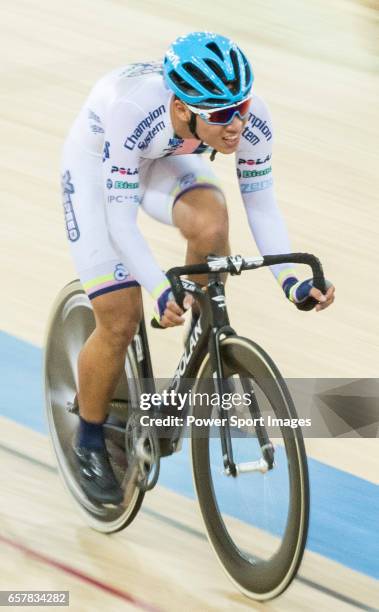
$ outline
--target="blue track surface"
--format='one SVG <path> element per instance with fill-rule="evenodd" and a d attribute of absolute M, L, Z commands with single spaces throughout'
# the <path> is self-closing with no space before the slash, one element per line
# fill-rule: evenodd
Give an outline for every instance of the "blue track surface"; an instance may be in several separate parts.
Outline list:
<path fill-rule="evenodd" d="M 311 522 L 307 548 L 358 571 L 379 579 L 379 543 L 378 530 L 379 502 L 378 487 L 367 481 L 314 460 L 309 459 L 312 499 Z M 42 433 L 47 432 L 43 411 L 42 374 L 42 354 L 41 349 L 0 331 L 0 369 L 1 375 L 0 414 Z M 184 451 L 162 463 L 160 483 L 190 498 L 194 497 L 188 452 Z M 189 441 L 185 441 L 185 449 Z"/>

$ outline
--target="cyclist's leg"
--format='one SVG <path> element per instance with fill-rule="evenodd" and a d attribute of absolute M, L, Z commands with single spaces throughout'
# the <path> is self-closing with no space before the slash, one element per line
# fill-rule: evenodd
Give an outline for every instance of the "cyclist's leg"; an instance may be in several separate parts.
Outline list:
<path fill-rule="evenodd" d="M 69 241 L 74 262 L 84 288 L 92 301 L 96 324 L 96 328 L 85 344 L 79 356 L 79 427 L 73 447 L 79 481 L 89 498 L 99 503 L 117 505 L 122 503 L 124 495 L 113 471 L 106 449 L 103 427 L 108 406 L 123 368 L 127 348 L 134 334 L 141 315 L 141 296 L 138 284 L 127 271 L 121 257 L 110 240 L 106 221 L 101 156 L 91 155 L 84 151 L 75 143 L 69 140 L 65 144 L 62 161 L 64 210 Z"/>
<path fill-rule="evenodd" d="M 164 223 L 176 226 L 188 242 L 187 247 L 186 264 L 202 263 L 210 252 L 214 252 L 218 254 L 230 254 L 228 238 L 228 214 L 224 196 L 221 190 L 217 179 L 203 155 L 186 155 L 184 156 L 172 156 L 155 161 L 149 170 L 148 182 L 142 204 L 145 211 L 151 216 Z M 206 281 L 205 277 L 190 277 L 203 285 Z"/>
<path fill-rule="evenodd" d="M 175 224 L 187 241 L 186 264 L 204 263 L 208 253 L 215 253 L 219 255 L 225 255 L 230 254 L 230 249 L 228 235 L 228 217 L 226 205 L 222 192 L 215 188 L 204 189 L 199 186 L 183 194 L 176 202 L 173 211 L 173 216 Z M 203 275 L 191 276 L 191 279 L 201 284 L 206 284 L 207 276 Z"/>
<path fill-rule="evenodd" d="M 125 363 L 126 351 L 136 332 L 142 313 L 141 291 L 139 287 L 132 287 L 128 289 L 122 289 L 101 295 L 92 300 L 96 323 L 96 328 L 88 339 L 79 356 L 79 403 L 81 416 L 87 421 L 101 423 L 106 419 L 107 408 L 122 373 Z"/>
<path fill-rule="evenodd" d="M 105 215 L 101 157 L 90 155 L 69 139 L 65 144 L 62 162 L 64 207 L 68 235 L 72 256 L 81 281 L 92 302 L 96 323 L 96 329 L 87 341 L 79 357 L 79 404 L 80 414 L 87 422 L 102 423 L 106 416 L 106 409 L 121 373 L 128 344 L 132 339 L 141 316 L 141 297 L 139 285 L 128 273 L 119 254 L 109 239 Z"/>

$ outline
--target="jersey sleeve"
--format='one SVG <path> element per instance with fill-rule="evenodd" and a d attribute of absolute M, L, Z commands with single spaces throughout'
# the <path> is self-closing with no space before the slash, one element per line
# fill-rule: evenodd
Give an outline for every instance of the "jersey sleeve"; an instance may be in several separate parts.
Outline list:
<path fill-rule="evenodd" d="M 141 193 L 138 174 L 140 160 L 138 147 L 128 147 L 127 135 L 133 131 L 145 115 L 144 111 L 132 102 L 122 100 L 114 104 L 109 108 L 106 120 L 105 136 L 103 156 L 103 175 L 105 198 L 106 216 L 111 239 L 122 256 L 128 270 L 134 277 L 152 296 L 156 300 L 165 288 L 169 287 L 169 283 L 154 257 L 137 224 L 138 209 L 141 201 Z M 137 172 L 126 178 L 118 172 L 118 168 L 130 168 Z"/>
<path fill-rule="evenodd" d="M 250 228 L 261 255 L 268 255 L 291 252 L 291 247 L 285 223 L 277 203 L 274 190 L 272 171 L 272 157 L 273 131 L 271 117 L 267 108 L 261 99 L 253 98 L 247 123 L 243 130 L 239 149 L 236 155 L 236 166 L 241 194 L 247 215 Z M 270 268 L 282 287 L 286 279 L 290 277 L 296 277 L 296 272 L 292 264 L 279 264 Z"/>

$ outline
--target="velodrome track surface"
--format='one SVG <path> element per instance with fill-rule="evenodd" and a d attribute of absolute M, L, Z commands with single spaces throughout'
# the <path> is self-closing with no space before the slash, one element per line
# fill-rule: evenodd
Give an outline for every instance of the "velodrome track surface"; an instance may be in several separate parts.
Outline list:
<path fill-rule="evenodd" d="M 0 415 L 0 589 L 70 589 L 73 610 L 145 609 L 150 604 L 161 610 L 209 610 L 230 609 L 305 610 L 374 609 L 378 604 L 377 506 L 378 440 L 308 440 L 313 498 L 309 545 L 299 578 L 283 597 L 264 606 L 247 600 L 236 592 L 223 575 L 206 540 L 191 492 L 189 469 L 184 453 L 166 462 L 160 486 L 147 497 L 141 513 L 128 530 L 107 538 L 88 529 L 59 482 L 42 423 L 41 348 L 49 308 L 60 287 L 75 277 L 65 239 L 59 195 L 59 156 L 63 138 L 90 87 L 103 73 L 123 63 L 160 57 L 171 39 L 193 29 L 212 29 L 233 36 L 251 57 L 255 70 L 257 91 L 267 100 L 274 118 L 276 142 L 273 164 L 278 198 L 292 237 L 293 250 L 314 252 L 321 258 L 327 275 L 337 286 L 336 304 L 324 313 L 300 313 L 285 302 L 267 270 L 230 280 L 228 306 L 238 331 L 257 340 L 273 357 L 286 377 L 368 378 L 377 376 L 377 271 L 378 211 L 375 201 L 377 182 L 378 95 L 376 41 L 377 14 L 374 3 L 345 0 L 304 3 L 299 0 L 239 2 L 217 2 L 143 1 L 50 2 L 18 0 L 3 9 L 0 35 L 2 90 L 0 94 L 0 189 L 1 193 L 0 262 L 3 289 L 0 310 Z M 250 255 L 256 253 L 237 192 L 232 160 L 218 155 L 214 163 L 223 181 L 229 204 L 232 251 Z M 184 246 L 176 232 L 141 215 L 141 227 L 164 269 L 183 260 Z M 169 376 L 181 351 L 181 330 L 150 334 L 157 376 Z"/>

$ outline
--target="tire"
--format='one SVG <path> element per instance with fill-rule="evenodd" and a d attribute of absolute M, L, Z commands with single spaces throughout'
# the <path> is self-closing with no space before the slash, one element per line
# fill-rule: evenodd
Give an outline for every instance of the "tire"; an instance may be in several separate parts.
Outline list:
<path fill-rule="evenodd" d="M 141 505 L 144 495 L 137 486 L 129 492 L 127 505 L 123 504 L 117 507 L 106 507 L 91 500 L 83 491 L 77 478 L 77 471 L 72 449 L 72 443 L 78 427 L 78 414 L 69 411 L 68 406 L 75 398 L 77 387 L 77 361 L 80 350 L 95 327 L 95 321 L 91 304 L 79 281 L 73 281 L 61 290 L 52 309 L 45 342 L 44 361 L 45 408 L 52 445 L 56 456 L 60 474 L 67 489 L 89 525 L 93 528 L 104 533 L 116 532 L 126 527 L 135 517 Z M 111 416 L 119 422 L 126 422 L 128 402 L 136 402 L 139 395 L 138 380 L 138 371 L 133 351 L 129 347 L 126 359 L 124 372 L 116 390 L 117 402 L 112 402 L 115 412 Z M 106 429 L 106 443 L 113 469 L 123 487 L 127 483 L 123 482 L 127 466 L 125 450 L 125 441 L 122 434 Z"/>
<path fill-rule="evenodd" d="M 274 598 L 284 591 L 295 577 L 302 559 L 307 537 L 309 517 L 309 487 L 307 463 L 304 443 L 300 429 L 281 428 L 283 444 L 275 449 L 275 463 L 279 464 L 265 474 L 241 474 L 236 477 L 220 475 L 214 467 L 212 429 L 203 426 L 201 434 L 193 424 L 191 445 L 194 482 L 202 515 L 210 542 L 225 572 L 238 589 L 251 598 L 262 601 Z M 245 338 L 234 336 L 220 341 L 225 377 L 237 375 L 252 381 L 254 389 L 258 388 L 274 415 L 279 418 L 297 418 L 295 408 L 285 383 L 272 360 L 258 345 Z M 271 533 L 258 522 L 247 522 L 252 514 L 263 515 L 266 503 L 265 494 L 281 520 L 281 531 Z M 213 377 L 208 354 L 198 372 L 198 387 Z M 232 433 L 232 447 L 244 444 L 249 451 L 254 441 L 260 453 L 260 448 L 256 438 L 249 437 L 235 438 Z M 239 514 L 241 506 L 237 494 L 248 497 L 246 518 L 240 519 Z M 195 405 L 193 416 L 204 417 L 204 407 Z M 217 454 L 222 467 L 222 458 L 219 435 L 217 427 Z M 265 555 L 260 556 L 256 553 L 258 540 L 261 544 Z M 272 496 L 275 488 L 280 488 L 277 501 Z M 281 486 L 288 487 L 287 496 L 282 495 Z M 250 542 L 253 550 L 246 553 L 246 548 Z M 282 474 L 286 474 L 286 484 L 282 484 Z M 259 489 L 259 495 L 253 499 L 255 489 Z M 226 496 L 225 491 L 227 485 L 232 487 Z M 279 512 L 276 507 L 278 503 L 283 505 Z M 212 408 L 207 408 L 207 416 L 211 414 Z M 284 501 L 289 505 L 284 509 Z M 269 513 L 269 520 L 274 516 Z M 269 484 L 275 482 L 274 488 Z"/>

